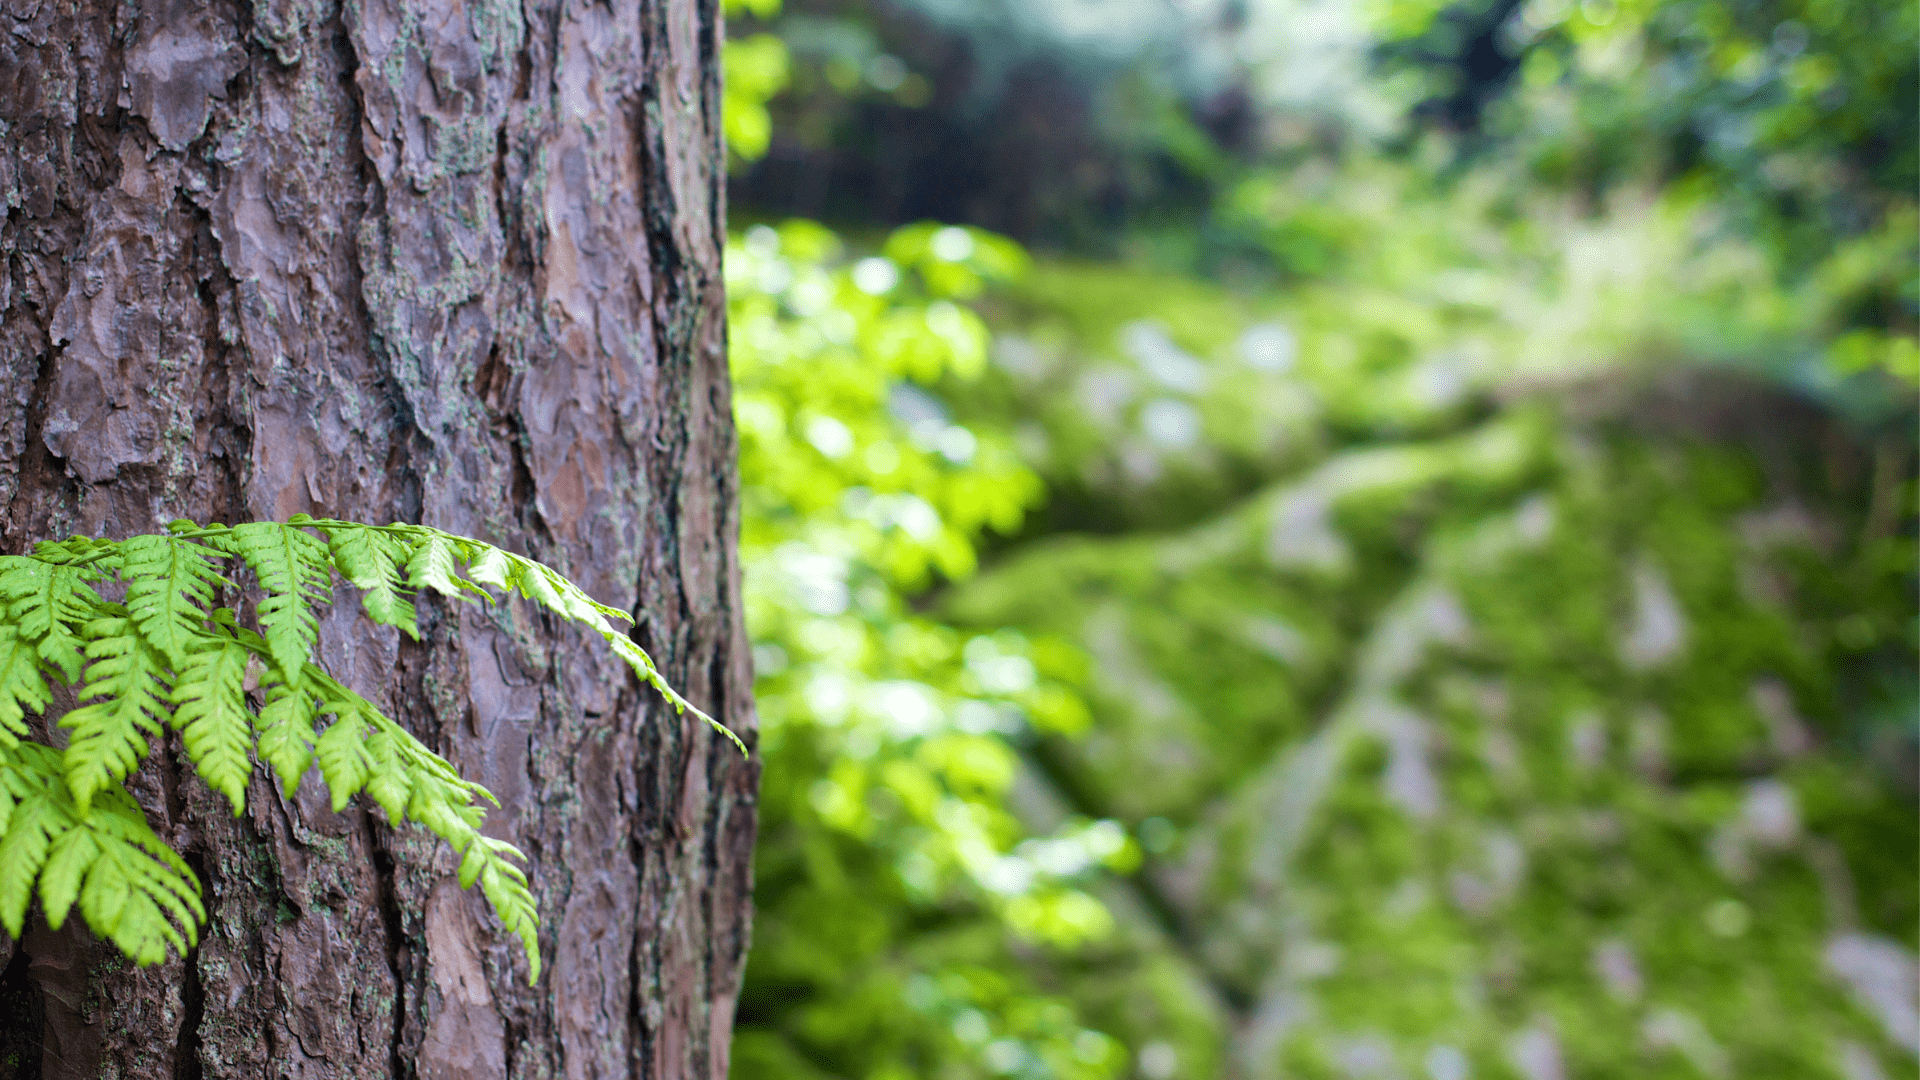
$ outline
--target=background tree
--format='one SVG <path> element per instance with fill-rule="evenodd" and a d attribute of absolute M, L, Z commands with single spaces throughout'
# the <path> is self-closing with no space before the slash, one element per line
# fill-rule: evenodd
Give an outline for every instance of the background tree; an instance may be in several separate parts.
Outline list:
<path fill-rule="evenodd" d="M 0 41 L 1 310 L 1 535 L 9 552 L 48 537 L 153 532 L 175 516 L 234 522 L 306 513 L 377 522 L 414 520 L 485 538 L 554 563 L 600 599 L 636 613 L 636 635 L 695 702 L 752 738 L 734 546 L 736 500 L 719 273 L 722 208 L 716 11 L 686 0 L 620 6 L 305 2 L 252 5 L 185 2 L 137 8 L 95 3 L 9 7 Z M 422 599 L 420 644 L 367 624 L 344 602 L 322 621 L 324 663 L 503 799 L 486 829 L 525 848 L 544 917 L 548 974 L 529 988 L 521 955 L 427 837 L 388 829 L 360 807 L 331 814 L 312 784 L 284 803 L 259 771 L 243 818 L 178 767 L 178 745 L 159 751 L 134 793 L 203 879 L 211 921 L 193 955 L 135 971 L 72 921 L 56 933 L 37 923 L 12 948 L 0 984 L 0 1073 L 9 1076 L 726 1075 L 726 1038 L 746 940 L 754 765 L 633 681 L 613 659 L 522 607 L 458 607 Z"/>

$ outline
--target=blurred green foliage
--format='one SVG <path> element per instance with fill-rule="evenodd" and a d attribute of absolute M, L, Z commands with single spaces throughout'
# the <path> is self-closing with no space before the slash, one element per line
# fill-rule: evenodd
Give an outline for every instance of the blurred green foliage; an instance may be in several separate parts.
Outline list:
<path fill-rule="evenodd" d="M 1920 223 L 1915 211 L 1920 175 L 1920 7 L 1860 0 L 1530 0 L 1524 4 L 1392 0 L 1383 49 L 1420 75 L 1435 101 L 1459 92 L 1460 67 L 1474 15 L 1502 14 L 1487 34 L 1513 70 L 1513 85 L 1487 104 L 1476 144 L 1483 153 L 1518 159 L 1526 182 L 1575 189 L 1595 200 L 1623 186 L 1663 185 L 1666 200 L 1717 216 L 1720 231 L 1762 245 L 1782 279 L 1822 290 L 1829 303 L 1827 362 L 1847 372 L 1878 368 L 1920 385 L 1920 352 L 1913 346 L 1920 301 L 1914 270 L 1920 259 Z"/>
<path fill-rule="evenodd" d="M 987 330 L 962 300 L 1021 271 L 1025 257 L 1004 239 L 956 227 L 896 230 L 878 254 L 852 261 L 832 233 L 808 222 L 750 228 L 726 253 L 746 523 L 743 538 L 766 768 L 756 895 L 762 912 L 735 1053 L 741 1075 L 924 1076 L 944 1061 L 1029 1061 L 1052 1077 L 1116 1076 L 1123 1056 L 1110 1037 L 1085 1028 L 1029 981 L 1015 978 L 1014 948 L 1069 948 L 1108 931 L 1112 919 L 1079 885 L 1098 868 L 1129 868 L 1137 853 L 1114 821 L 1073 820 L 1035 835 L 1005 805 L 1019 768 L 1006 736 L 1024 732 L 1078 733 L 1088 722 L 1079 694 L 1085 659 L 1065 640 L 1004 630 L 971 634 L 914 612 L 911 599 L 932 581 L 971 574 L 981 530 L 1014 531 L 1041 488 L 1001 433 L 956 424 L 936 390 L 979 378 L 986 368 Z"/>
<path fill-rule="evenodd" d="M 1351 110 L 1300 111 L 1250 48 L 1232 47 L 1262 133 L 1229 138 L 1206 106 L 1223 83 L 1142 64 L 1162 52 L 1131 22 L 1067 43 L 1055 5 L 777 6 L 729 7 L 747 33 L 728 46 L 727 130 L 746 194 L 785 138 L 832 151 L 876 118 L 939 114 L 948 134 L 1005 117 L 948 85 L 940 49 L 996 41 L 1009 87 L 1036 56 L 1133 103 L 1117 161 L 1164 161 L 1195 199 L 1127 206 L 1110 238 L 1076 254 L 1041 254 L 974 227 L 853 217 L 839 229 L 771 216 L 731 239 L 726 268 L 764 771 L 755 938 L 733 1046 L 736 1078 L 986 1078 L 1916 1077 L 1914 952 L 1920 928 L 1916 571 L 1913 10 L 1839 0 L 1396 1 L 1312 23 L 1310 2 L 1255 1 L 1214 45 L 1287 28 L 1373 66 L 1314 84 L 1356 87 Z M 1081 191 L 1039 162 L 1011 178 L 1056 199 Z"/>

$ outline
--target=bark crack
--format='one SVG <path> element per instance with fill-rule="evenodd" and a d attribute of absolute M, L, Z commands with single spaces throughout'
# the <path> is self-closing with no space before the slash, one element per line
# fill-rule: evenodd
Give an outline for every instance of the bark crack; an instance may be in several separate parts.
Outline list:
<path fill-rule="evenodd" d="M 45 1024 L 45 994 L 29 973 L 30 958 L 22 941 L 11 942 L 11 957 L 0 973 L 0 1014 L 9 1017 L 11 1022 L 0 1026 L 0 1080 L 41 1080 L 44 1043 L 40 1036 Z"/>
<path fill-rule="evenodd" d="M 397 864 L 372 814 L 362 809 L 360 814 L 368 847 L 373 857 L 378 904 L 385 938 L 384 954 L 394 983 L 394 996 L 387 1042 L 388 1075 L 395 1080 L 411 1075 L 406 1055 L 402 1053 L 407 1009 L 407 980 L 401 953 L 405 939 L 403 919 L 397 895 Z"/>
<path fill-rule="evenodd" d="M 194 947 L 182 958 L 183 978 L 181 991 L 182 1014 L 173 1057 L 173 1080 L 203 1080 L 204 1066 L 201 1056 L 202 1040 L 200 1030 L 204 1015 L 206 995 L 199 969 L 200 948 Z M 206 869 L 204 857 L 198 852 L 189 852 L 183 856 L 199 882 L 207 903 L 210 932 L 215 912 L 215 898 Z"/>

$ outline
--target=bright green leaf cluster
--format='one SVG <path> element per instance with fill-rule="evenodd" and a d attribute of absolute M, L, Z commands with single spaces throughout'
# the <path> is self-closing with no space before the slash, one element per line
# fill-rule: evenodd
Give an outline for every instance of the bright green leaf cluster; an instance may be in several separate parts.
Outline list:
<path fill-rule="evenodd" d="M 35 886 L 49 924 L 58 928 L 77 901 L 88 925 L 142 965 L 193 946 L 204 914 L 198 883 L 180 856 L 155 834 L 123 783 L 169 726 L 179 732 L 196 773 L 242 813 L 255 759 L 272 768 L 289 795 L 316 761 L 337 812 L 363 792 L 396 824 L 411 820 L 449 843 L 461 856 L 461 886 L 479 883 L 502 923 L 526 947 L 531 981 L 540 971 L 537 907 L 515 847 L 479 832 L 491 794 L 311 661 L 322 606 L 330 603 L 335 573 L 355 586 L 370 619 L 419 638 L 412 592 L 430 590 L 455 599 L 492 598 L 488 588 L 519 595 L 599 633 L 636 672 L 683 711 L 691 709 L 739 745 L 739 740 L 669 687 L 645 652 L 609 620 L 631 620 L 540 563 L 482 542 L 415 525 L 375 526 L 297 516 L 286 524 L 263 522 L 232 527 L 175 521 L 169 534 L 40 543 L 31 555 L 0 558 L 0 925 L 18 939 Z M 70 735 L 64 751 L 35 741 L 27 717 L 49 709 L 54 682 L 71 687 L 79 704 L 57 720 Z M 255 575 L 265 594 L 256 607 L 257 632 L 215 599 L 236 586 L 221 570 L 236 560 Z M 101 596 L 112 585 L 125 590 L 121 603 Z"/>
<path fill-rule="evenodd" d="M 762 158 L 770 147 L 774 124 L 767 103 L 787 87 L 791 74 L 791 57 L 786 43 L 772 34 L 761 33 L 727 39 L 722 48 L 722 125 L 724 141 L 734 164 L 742 164 Z M 722 11 L 729 17 L 749 15 L 764 22 L 780 14 L 781 0 L 725 0 Z"/>
<path fill-rule="evenodd" d="M 1118 823 L 1072 819 L 1037 829 L 1017 815 L 1018 740 L 1083 730 L 1086 657 L 1060 638 L 964 631 L 913 610 L 932 580 L 964 581 L 987 531 L 1015 532 L 1039 490 L 1004 424 L 982 424 L 949 405 L 990 379 L 987 326 L 968 304 L 988 285 L 1019 277 L 1028 259 L 1014 242 L 977 229 L 925 223 L 897 229 L 876 249 L 853 248 L 815 222 L 750 227 L 727 247 L 730 348 L 740 440 L 746 613 L 753 640 L 764 771 L 756 877 L 761 914 L 744 997 L 765 1002 L 766 987 L 806 987 L 735 1031 L 735 1077 L 1013 1075 L 1054 1080 L 1109 1080 L 1127 1071 L 1125 1050 L 1018 968 L 1014 955 L 1061 954 L 1107 940 L 1115 921 L 1090 888 L 1102 872 L 1138 856 Z M 901 927 L 937 924 L 943 931 L 917 938 Z"/>

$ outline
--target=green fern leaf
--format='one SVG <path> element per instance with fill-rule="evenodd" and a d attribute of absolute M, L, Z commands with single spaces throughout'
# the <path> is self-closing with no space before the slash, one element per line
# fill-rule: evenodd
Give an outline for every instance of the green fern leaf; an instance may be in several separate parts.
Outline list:
<path fill-rule="evenodd" d="M 506 553 L 510 568 L 510 584 L 522 597 L 565 618 L 571 619 L 576 616 L 569 609 L 565 599 L 553 586 L 550 579 L 542 572 L 543 567 L 531 560 Z M 592 622 L 604 622 L 595 614 Z"/>
<path fill-rule="evenodd" d="M 125 778 L 149 750 L 148 738 L 160 734 L 167 711 L 166 696 L 171 682 L 164 658 L 138 633 L 130 619 L 122 616 L 97 619 L 88 625 L 87 655 L 93 662 L 87 669 L 87 683 L 80 696 L 86 703 L 62 716 L 60 726 L 73 732 L 64 756 L 67 781 L 81 816 L 88 813 L 94 793 Z"/>
<path fill-rule="evenodd" d="M 51 693 L 42 674 L 40 660 L 32 642 L 22 637 L 16 624 L 0 622 L 0 748 L 11 748 L 30 733 L 25 721 L 26 713 L 42 713 L 51 702 Z M 5 824 L 0 821 L 0 834 L 4 834 Z"/>
<path fill-rule="evenodd" d="M 21 636 L 35 644 L 36 654 L 49 666 L 61 673 L 68 685 L 80 683 L 85 666 L 83 627 L 100 614 L 104 603 L 88 583 L 101 575 L 95 566 L 60 565 L 37 557 L 6 557 L 0 560 L 0 601 L 4 601 L 8 620 L 17 626 Z"/>
<path fill-rule="evenodd" d="M 514 846 L 487 836 L 476 834 L 463 859 L 461 870 L 461 883 L 465 888 L 477 880 L 505 930 L 519 938 L 529 960 L 529 983 L 537 982 L 542 965 L 538 941 L 538 907 L 524 872 L 509 859 L 525 860 L 525 855 Z M 470 873 L 469 864 L 477 861 L 477 867 Z"/>
<path fill-rule="evenodd" d="M 11 779 L 15 772 L 25 768 L 20 763 L 21 752 L 19 742 L 8 746 L 0 746 L 0 839 L 4 839 L 12 819 L 12 813 L 20 798 Z M 4 864 L 0 864 L 0 875 L 5 873 Z"/>
<path fill-rule="evenodd" d="M 375 726 L 366 739 L 365 750 L 369 770 L 364 792 L 386 812 L 390 824 L 397 826 L 406 815 L 413 786 L 408 763 L 404 761 L 393 732 L 382 726 Z"/>
<path fill-rule="evenodd" d="M 729 728 L 690 703 L 664 679 L 647 653 L 633 640 L 609 624 L 608 619 L 629 623 L 633 621 L 627 613 L 597 602 L 567 578 L 546 565 L 477 541 L 463 540 L 472 553 L 468 574 L 474 581 L 513 591 L 563 617 L 594 629 L 641 678 L 668 699 L 680 713 L 690 711 L 728 739 L 744 754 L 748 752 L 743 742 Z"/>
<path fill-rule="evenodd" d="M 315 606 L 331 599 L 331 564 L 326 543 L 295 526 L 264 522 L 237 526 L 228 533 L 228 544 L 251 566 L 269 596 L 258 605 L 257 613 L 272 659 L 284 674 L 300 671 L 311 653 L 319 629 Z"/>
<path fill-rule="evenodd" d="M 413 557 L 407 558 L 407 583 L 414 588 L 429 588 L 442 596 L 450 596 L 456 600 L 467 600 L 467 591 L 459 576 L 459 546 L 449 538 L 429 528 L 408 528 L 413 540 Z"/>
<path fill-rule="evenodd" d="M 509 553 L 491 545 L 471 541 L 468 545 L 470 554 L 467 576 L 474 582 L 495 587 L 506 593 L 516 591 L 512 581 L 516 570 Z"/>
<path fill-rule="evenodd" d="M 249 751 L 253 744 L 252 718 L 246 703 L 244 685 L 248 662 L 252 654 L 237 640 L 229 639 L 207 642 L 188 654 L 184 664 L 179 666 L 171 696 L 175 707 L 172 720 L 174 728 L 182 732 L 187 752 L 197 772 L 213 789 L 227 796 L 237 816 L 244 810 L 245 792 L 253 771 Z"/>
<path fill-rule="evenodd" d="M 80 566 L 91 566 L 104 575 L 117 571 L 120 563 L 119 542 L 82 536 L 74 536 L 62 541 L 41 541 L 35 545 L 32 557 L 38 560 L 59 565 Z"/>
<path fill-rule="evenodd" d="M 539 562 L 480 541 L 440 534 L 457 549 L 464 551 L 468 563 L 467 576 L 474 583 L 493 586 L 505 592 L 515 592 L 567 618 L 600 629 L 607 618 L 629 623 L 633 620 L 625 611 L 598 603 L 561 574 Z M 460 582 L 461 587 L 472 588 L 466 582 Z"/>
<path fill-rule="evenodd" d="M 78 823 L 66 787 L 59 751 L 38 744 L 22 743 L 7 753 L 7 766 L 0 774 L 11 804 L 6 831 L 0 838 L 0 924 L 15 941 L 22 936 L 27 906 L 54 840 Z"/>
<path fill-rule="evenodd" d="M 750 753 L 741 738 L 725 725 L 693 704 L 675 690 L 658 671 L 651 658 L 639 644 L 626 635 L 615 631 L 603 631 L 603 636 L 615 653 L 628 663 L 642 680 L 650 684 L 681 713 L 689 712 L 705 722 L 715 731 L 729 740 L 744 756 Z"/>
<path fill-rule="evenodd" d="M 458 852 L 462 852 L 472 837 L 478 835 L 485 818 L 485 811 L 478 801 L 481 796 L 492 802 L 492 794 L 466 781 L 422 774 L 415 776 L 406 816 L 448 842 Z"/>
<path fill-rule="evenodd" d="M 740 738 L 723 724 L 695 706 L 671 687 L 642 648 L 608 622 L 632 623 L 629 613 L 598 603 L 565 576 L 539 562 L 474 539 L 455 536 L 426 526 L 394 525 L 380 531 L 408 536 L 415 545 L 408 563 L 408 583 L 416 588 L 430 588 L 450 597 L 462 597 L 470 591 L 486 594 L 481 584 L 519 595 L 565 618 L 588 626 L 602 636 L 620 657 L 682 713 L 690 711 L 731 741 L 745 755 L 748 751 Z M 320 529 L 372 529 L 349 522 L 309 521 Z M 460 561 L 468 563 L 466 577 L 460 576 Z"/>
<path fill-rule="evenodd" d="M 542 563 L 475 540 L 460 538 L 469 555 L 468 576 L 474 581 L 514 592 L 567 618 L 603 630 L 607 619 L 631 624 L 631 616 L 623 611 L 597 602 L 563 575 Z"/>
<path fill-rule="evenodd" d="M 221 632 L 247 652 L 248 658 L 241 682 L 244 691 L 248 675 L 256 675 L 266 703 L 251 720 L 259 759 L 273 769 L 286 796 L 293 796 L 312 761 L 315 736 L 316 702 L 305 678 L 305 669 L 319 670 L 307 664 L 299 679 L 290 683 L 270 661 L 271 655 L 264 637 L 240 625 L 233 609 L 219 608 L 212 617 Z"/>
<path fill-rule="evenodd" d="M 335 718 L 317 742 L 316 753 L 337 810 L 354 795 L 364 791 L 380 805 L 394 825 L 409 815 L 414 792 L 420 782 L 436 780 L 470 790 L 484 791 L 460 779 L 455 769 L 363 698 L 311 665 L 306 677 L 321 703 L 321 709 Z"/>
<path fill-rule="evenodd" d="M 375 623 L 397 626 L 415 640 L 419 639 L 415 607 L 402 593 L 403 569 L 413 551 L 406 542 L 378 528 L 350 523 L 329 521 L 315 525 L 327 536 L 334 564 L 343 577 L 362 591 L 362 606 Z"/>
<path fill-rule="evenodd" d="M 168 535 L 116 542 L 79 537 L 38 545 L 33 556 L 0 558 L 0 924 L 17 936 L 35 888 L 54 926 L 78 905 L 90 927 L 142 964 L 195 944 L 204 913 L 195 876 L 155 834 L 121 784 L 169 720 L 181 731 L 195 771 L 241 812 L 252 773 L 250 750 L 272 768 L 289 796 L 316 759 L 336 811 L 363 792 L 395 823 L 409 819 L 444 840 L 461 856 L 461 886 L 480 885 L 506 930 L 526 947 L 533 979 L 539 975 L 538 910 L 516 847 L 481 833 L 490 794 L 309 660 L 318 631 L 317 605 L 330 601 L 334 569 L 360 590 L 368 617 L 418 637 L 417 614 L 407 590 L 430 589 L 448 595 L 514 593 L 597 632 L 650 686 L 733 736 L 671 689 L 640 645 L 613 628 L 628 614 L 596 602 L 555 569 L 490 545 L 415 525 L 370 526 L 296 516 L 285 525 L 260 523 L 231 528 L 174 521 Z M 209 609 L 219 589 L 232 586 L 216 566 L 227 555 L 244 558 L 268 594 L 256 610 L 264 635 L 242 626 L 230 608 Z M 80 705 L 60 720 L 72 734 L 64 753 L 30 741 L 26 716 L 50 705 L 49 676 L 58 672 L 69 685 L 84 682 Z M 127 606 L 103 601 L 92 584 L 117 578 L 127 585 Z M 266 702 L 253 717 L 246 696 L 257 675 Z M 324 712 L 332 721 L 316 735 L 316 718 Z"/>
<path fill-rule="evenodd" d="M 444 573 L 451 578 L 455 571 L 450 549 L 463 548 L 468 556 L 468 576 L 472 581 L 513 592 L 565 618 L 585 625 L 601 635 L 621 658 L 682 713 L 690 711 L 728 739 L 744 754 L 748 752 L 742 740 L 722 723 L 690 703 L 666 681 L 644 649 L 607 621 L 633 622 L 627 612 L 596 602 L 565 576 L 539 562 L 475 540 L 455 537 L 422 527 L 408 527 L 429 538 L 438 538 L 448 552 Z M 473 588 L 468 582 L 454 578 L 455 583 L 440 589 L 452 596 L 458 588 Z M 415 552 L 418 560 L 426 549 L 424 545 Z"/>
<path fill-rule="evenodd" d="M 53 839 L 40 879 L 40 900 L 49 925 L 58 930 L 76 899 L 91 930 L 111 940 L 140 966 L 165 960 L 169 947 L 182 954 L 197 941 L 198 927 L 205 917 L 197 883 L 186 863 L 152 832 L 138 804 L 118 785 L 100 792 L 92 812 L 77 816 L 76 824 Z"/>
<path fill-rule="evenodd" d="M 538 904 L 531 892 L 524 872 L 512 860 L 525 861 L 525 854 L 508 842 L 483 835 L 479 830 L 485 816 L 473 800 L 475 793 L 491 798 L 484 790 L 464 781 L 432 777 L 416 781 L 408 815 L 446 841 L 462 856 L 458 877 L 461 887 L 467 888 L 478 882 L 505 930 L 519 938 L 529 960 L 529 982 L 537 981 L 542 965 L 538 942 Z"/>
<path fill-rule="evenodd" d="M 206 622 L 217 588 L 233 586 L 218 570 L 212 560 L 221 555 L 206 546 L 169 536 L 137 536 L 122 542 L 120 574 L 127 584 L 125 606 L 141 632 L 177 671 L 188 662 L 189 653 L 207 637 Z"/>
<path fill-rule="evenodd" d="M 322 674 L 315 679 L 316 671 L 309 671 L 307 681 L 316 689 L 322 711 L 332 713 L 334 718 L 315 743 L 315 751 L 322 777 L 330 791 L 333 811 L 339 812 L 366 786 L 373 764 L 367 753 L 365 741 L 368 726 L 362 711 L 342 695 L 331 691 L 340 687 Z"/>
<path fill-rule="evenodd" d="M 86 823 L 94 832 L 102 853 L 80 894 L 81 909 L 94 933 L 106 936 L 141 965 L 165 960 L 164 941 L 182 954 L 198 941 L 198 929 L 206 917 L 196 877 L 187 863 L 152 831 L 140 807 L 123 788 L 107 790 Z"/>
<path fill-rule="evenodd" d="M 315 742 L 316 703 L 304 680 L 289 684 L 275 670 L 263 682 L 267 700 L 255 719 L 254 729 L 260 758 L 275 770 L 285 796 L 292 797 L 312 762 Z"/>
<path fill-rule="evenodd" d="M 561 615 L 596 629 L 605 629 L 607 618 L 623 623 L 631 623 L 633 619 L 626 613 L 592 600 L 585 592 L 562 575 L 543 564 L 512 556 L 519 572 L 516 577 L 522 595 Z"/>
<path fill-rule="evenodd" d="M 334 721 L 321 736 L 317 752 L 337 809 L 355 793 L 365 789 L 396 824 L 403 815 L 448 843 L 463 856 L 461 882 L 464 888 L 479 880 L 503 927 L 520 939 L 529 956 L 530 979 L 537 979 L 541 964 L 537 939 L 537 904 L 520 869 L 507 860 L 525 856 L 509 843 L 486 837 L 479 831 L 485 816 L 479 800 L 498 802 L 482 787 L 461 778 L 453 766 L 359 696 L 313 667 L 307 675 Z"/>
<path fill-rule="evenodd" d="M 468 593 L 482 591 L 458 575 L 458 564 L 463 554 L 459 539 L 428 527 L 412 526 L 406 530 L 414 542 L 413 553 L 407 564 L 408 584 L 415 589 L 431 589 L 452 598 L 469 599 Z"/>

